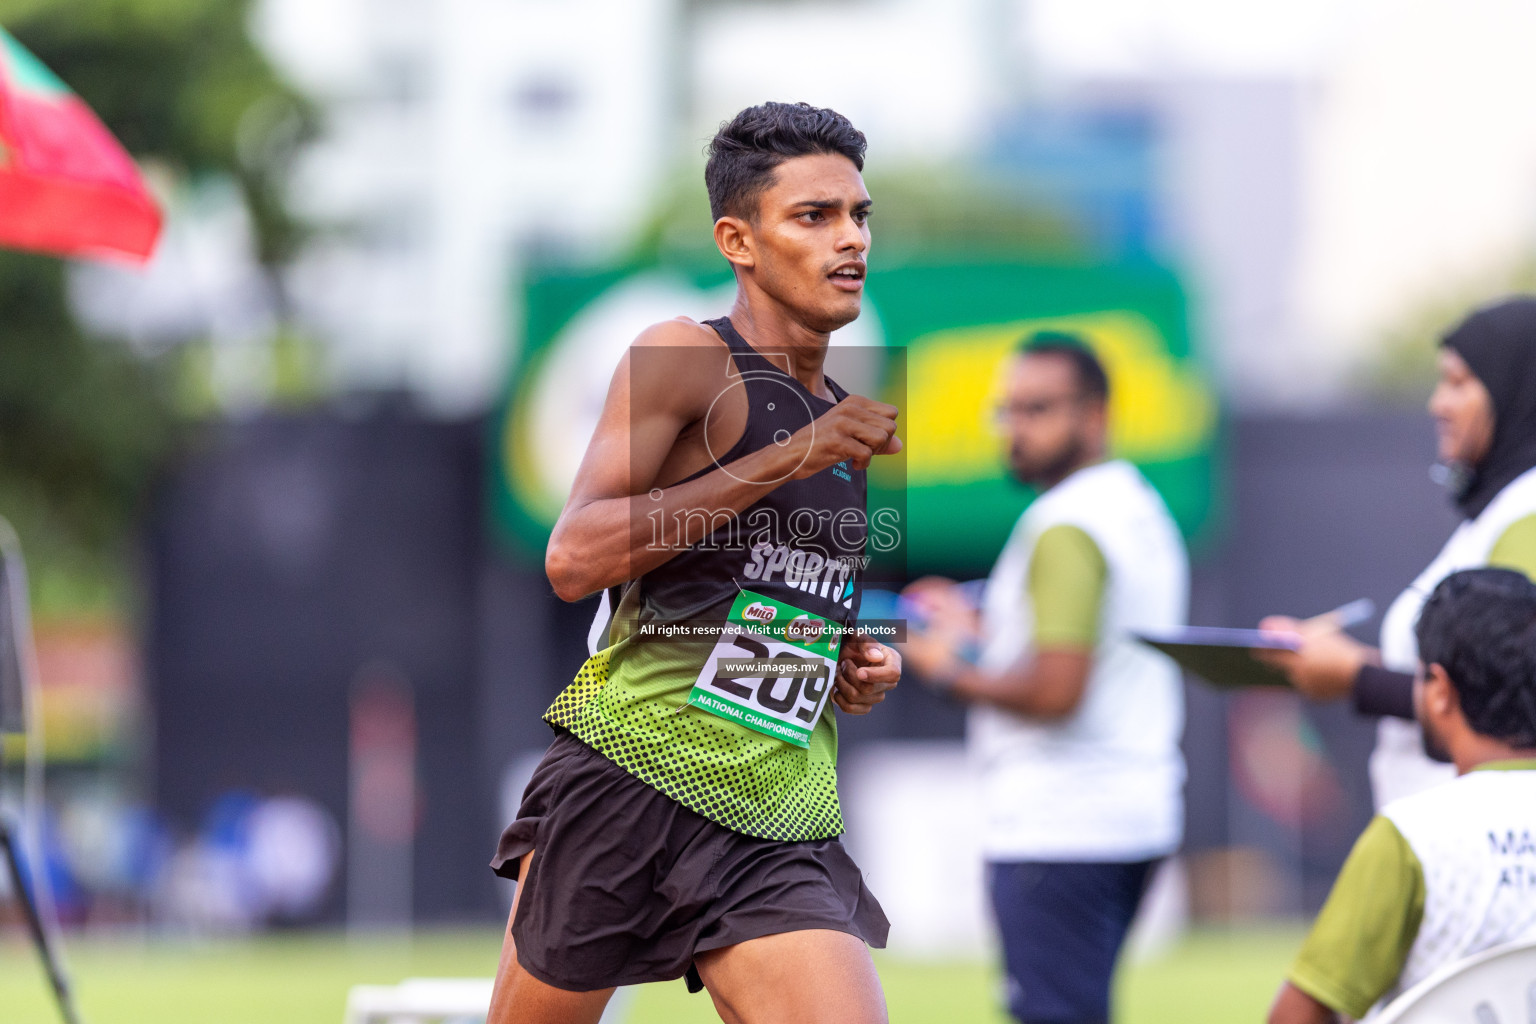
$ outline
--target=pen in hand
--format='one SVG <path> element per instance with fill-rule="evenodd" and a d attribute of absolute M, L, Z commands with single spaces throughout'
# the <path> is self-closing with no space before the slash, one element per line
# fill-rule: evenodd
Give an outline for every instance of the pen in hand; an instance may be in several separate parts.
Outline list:
<path fill-rule="evenodd" d="M 1358 598 L 1318 616 L 1319 619 L 1331 619 L 1340 630 L 1368 621 L 1375 613 L 1375 604 L 1370 598 Z"/>

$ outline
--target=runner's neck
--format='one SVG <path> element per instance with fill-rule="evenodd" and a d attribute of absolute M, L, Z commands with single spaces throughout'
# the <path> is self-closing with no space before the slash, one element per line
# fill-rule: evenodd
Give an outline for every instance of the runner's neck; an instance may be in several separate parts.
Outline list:
<path fill-rule="evenodd" d="M 729 314 L 732 325 L 750 347 L 795 378 L 812 393 L 825 398 L 831 393 L 824 380 L 823 367 L 830 336 L 828 332 L 815 331 L 796 321 L 781 307 L 775 307 L 766 314 L 742 292 L 738 292 L 737 298 Z"/>

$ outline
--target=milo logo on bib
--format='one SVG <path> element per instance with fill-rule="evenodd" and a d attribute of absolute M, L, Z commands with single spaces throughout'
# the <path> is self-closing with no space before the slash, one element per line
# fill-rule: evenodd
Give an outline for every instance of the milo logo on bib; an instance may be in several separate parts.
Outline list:
<path fill-rule="evenodd" d="M 806 747 L 831 690 L 841 640 L 834 624 L 823 617 L 752 592 L 742 591 L 733 604 L 730 614 L 690 693 L 689 705 L 800 747 Z"/>
<path fill-rule="evenodd" d="M 741 611 L 740 618 L 747 621 L 763 623 L 771 623 L 776 617 L 776 612 L 773 607 L 760 601 L 755 601 Z"/>
<path fill-rule="evenodd" d="M 826 621 L 817 617 L 812 616 L 807 613 L 799 616 L 788 624 L 785 631 L 785 638 L 791 642 L 812 645 L 826 632 Z"/>

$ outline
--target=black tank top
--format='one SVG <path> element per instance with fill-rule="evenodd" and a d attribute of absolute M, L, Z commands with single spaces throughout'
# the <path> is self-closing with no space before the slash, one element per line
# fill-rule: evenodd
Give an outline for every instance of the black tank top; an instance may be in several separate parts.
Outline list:
<path fill-rule="evenodd" d="M 867 534 L 865 473 L 842 462 L 805 479 L 789 479 L 726 523 L 724 514 L 710 520 L 710 509 L 697 509 L 686 514 L 720 525 L 701 541 L 639 578 L 642 622 L 722 617 L 742 588 L 753 591 L 843 624 L 856 616 Z M 739 377 L 726 379 L 721 388 L 745 387 L 749 412 L 743 434 L 728 451 L 688 480 L 722 468 L 727 472 L 736 460 L 788 438 L 835 406 L 748 345 L 727 318 L 706 321 L 729 346 Z M 840 402 L 848 393 L 827 377 L 827 386 Z"/>
<path fill-rule="evenodd" d="M 829 838 L 843 831 L 836 777 L 836 726 L 829 700 L 803 748 L 691 705 L 688 698 L 739 595 L 746 591 L 844 625 L 856 621 L 867 527 L 865 473 L 838 464 L 803 480 L 787 480 L 737 516 L 721 516 L 710 534 L 656 569 L 607 593 L 608 621 L 595 623 L 593 655 L 546 712 L 545 721 L 570 732 L 621 767 L 673 799 L 726 828 L 765 839 L 800 841 Z M 737 374 L 723 375 L 722 388 L 745 387 L 749 413 L 741 439 L 697 476 L 730 466 L 747 454 L 782 441 L 834 407 L 749 346 L 726 318 L 708 321 L 729 347 Z M 647 642 L 644 638 L 670 623 L 715 634 L 701 642 Z M 828 379 L 828 387 L 840 401 L 847 393 Z"/>

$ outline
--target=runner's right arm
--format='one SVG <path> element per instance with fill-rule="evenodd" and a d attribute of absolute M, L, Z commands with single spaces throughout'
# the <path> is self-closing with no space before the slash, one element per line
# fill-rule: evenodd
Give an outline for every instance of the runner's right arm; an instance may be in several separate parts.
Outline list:
<path fill-rule="evenodd" d="M 746 454 L 726 471 L 718 467 L 692 480 L 661 488 L 655 486 L 666 461 L 685 429 L 702 424 L 723 387 L 721 368 L 729 353 L 709 329 L 681 320 L 655 325 L 640 336 L 616 369 L 599 422 L 546 551 L 546 572 L 557 594 L 568 602 L 636 578 L 661 565 L 683 549 L 702 540 L 716 513 L 738 514 L 788 479 L 802 479 L 844 460 L 864 469 L 875 454 L 900 450 L 895 434 L 896 407 L 853 395 L 779 445 Z M 653 349 L 637 363 L 636 349 Z M 684 514 L 696 510 L 705 512 L 703 517 Z"/>

